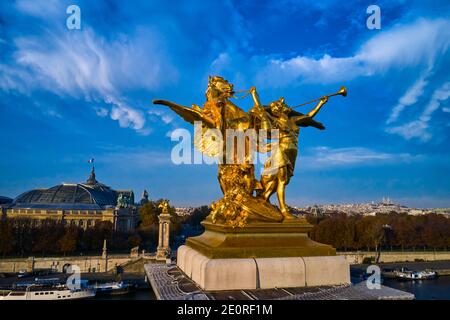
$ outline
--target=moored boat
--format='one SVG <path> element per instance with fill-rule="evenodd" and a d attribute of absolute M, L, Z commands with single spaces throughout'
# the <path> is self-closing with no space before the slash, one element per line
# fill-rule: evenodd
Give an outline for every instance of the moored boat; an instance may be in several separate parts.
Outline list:
<path fill-rule="evenodd" d="M 65 286 L 58 286 L 44 287 L 28 286 L 25 290 L 21 289 L 4 290 L 0 295 L 0 301 L 3 300 L 71 300 L 93 298 L 96 294 L 95 290 L 91 289 L 70 289 Z"/>
<path fill-rule="evenodd" d="M 133 288 L 131 284 L 125 283 L 121 281 L 119 282 L 97 283 L 91 286 L 92 289 L 96 291 L 98 295 L 120 295 L 129 293 Z"/>
<path fill-rule="evenodd" d="M 430 270 L 419 271 L 415 271 L 409 270 L 405 268 L 400 269 L 400 270 L 395 272 L 397 279 L 402 280 L 423 280 L 434 279 L 437 275 L 438 274 L 434 271 Z"/>

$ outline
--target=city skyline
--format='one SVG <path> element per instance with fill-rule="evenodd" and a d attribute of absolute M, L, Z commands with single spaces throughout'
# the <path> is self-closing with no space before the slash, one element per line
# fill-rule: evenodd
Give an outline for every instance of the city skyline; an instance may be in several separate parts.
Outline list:
<path fill-rule="evenodd" d="M 329 0 L 324 4 L 311 1 L 269 1 L 259 6 L 248 2 L 200 3 L 179 3 L 177 11 L 161 2 L 138 1 L 131 6 L 117 1 L 98 3 L 77 2 L 81 10 L 82 30 L 67 30 L 66 25 L 68 1 L 13 1 L 0 3 L 0 111 L 3 119 L 0 140 L 4 156 L 0 158 L 0 195 L 14 197 L 30 189 L 51 187 L 62 182 L 75 183 L 85 180 L 89 173 L 88 159 L 95 158 L 96 172 L 101 182 L 122 189 L 133 189 L 138 196 L 146 188 L 152 199 L 167 198 L 176 206 L 206 205 L 220 197 L 216 165 L 174 165 L 170 160 L 170 152 L 174 145 L 169 136 L 174 128 L 190 128 L 166 109 L 150 104 L 153 98 L 168 98 L 186 105 L 203 104 L 208 75 L 222 75 L 236 85 L 236 89 L 247 89 L 255 83 L 264 104 L 283 96 L 291 106 L 339 89 L 344 84 L 349 90 L 348 98 L 331 100 L 317 118 L 327 129 L 323 132 L 308 128 L 301 132 L 296 171 L 287 191 L 288 205 L 303 206 L 319 203 L 362 203 L 388 196 L 398 203 L 413 207 L 450 207 L 450 152 L 449 148 L 450 84 L 447 71 L 450 65 L 450 5 L 445 1 L 388 1 L 378 1 L 382 14 L 382 30 L 367 30 L 367 2 L 349 3 Z M 251 99 L 237 100 L 237 104 L 247 110 L 252 106 Z"/>

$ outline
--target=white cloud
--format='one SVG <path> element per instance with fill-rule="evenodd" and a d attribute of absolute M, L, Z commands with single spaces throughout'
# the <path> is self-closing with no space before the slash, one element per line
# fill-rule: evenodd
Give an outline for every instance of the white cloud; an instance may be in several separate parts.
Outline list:
<path fill-rule="evenodd" d="M 430 132 L 430 128 L 429 123 L 431 119 L 432 114 L 439 108 L 442 102 L 447 100 L 450 96 L 450 82 L 447 82 L 435 90 L 429 102 L 425 107 L 418 119 L 396 127 L 387 128 L 386 132 L 399 135 L 408 140 L 415 138 L 418 138 L 420 141 L 425 142 L 429 141 L 432 137 L 432 132 Z"/>
<path fill-rule="evenodd" d="M 95 35 L 88 27 L 82 31 L 70 32 L 63 32 L 59 34 L 53 34 L 44 41 L 40 38 L 29 37 L 15 39 L 17 50 L 14 56 L 20 66 L 31 68 L 38 77 L 41 82 L 35 85 L 46 86 L 47 89 L 61 92 L 65 94 L 81 93 L 89 96 L 96 93 L 112 93 L 116 90 L 123 90 L 128 88 L 153 90 L 159 88 L 163 85 L 176 81 L 178 77 L 178 72 L 167 60 L 161 49 L 157 48 L 159 40 L 157 35 L 150 30 L 141 30 L 130 38 L 123 37 L 111 42 Z"/>
<path fill-rule="evenodd" d="M 450 96 L 450 82 L 446 82 L 439 88 L 435 91 L 434 92 L 432 98 L 430 102 L 426 107 L 420 118 L 421 121 L 429 121 L 431 117 L 431 116 L 440 106 L 441 102 L 446 101 Z"/>
<path fill-rule="evenodd" d="M 401 68 L 422 65 L 426 67 L 431 67 L 437 55 L 445 53 L 450 45 L 450 20 L 438 19 L 434 20 L 420 19 L 411 24 L 398 25 L 390 30 L 384 31 L 375 36 L 362 45 L 354 55 L 346 57 L 333 57 L 326 54 L 319 59 L 303 56 L 298 56 L 287 60 L 277 59 L 269 59 L 263 66 L 256 76 L 256 81 L 260 86 L 271 87 L 278 87 L 290 84 L 294 81 L 302 81 L 308 83 L 331 83 L 351 80 L 363 76 L 370 76 L 376 74 L 382 74 L 392 68 Z"/>
<path fill-rule="evenodd" d="M 408 153 L 389 153 L 381 152 L 361 147 L 333 148 L 323 146 L 319 147 L 313 148 L 307 152 L 307 155 L 301 158 L 305 167 L 313 168 L 342 167 L 353 166 L 376 165 L 383 165 L 387 163 L 399 163 L 410 162 L 420 157 L 421 156 L 414 156 Z"/>
<path fill-rule="evenodd" d="M 415 120 L 397 127 L 387 128 L 386 132 L 393 134 L 397 134 L 401 136 L 407 140 L 414 138 L 419 138 L 423 142 L 429 141 L 432 137 L 430 133 L 427 131 L 428 127 L 428 123 L 419 120 Z"/>
<path fill-rule="evenodd" d="M 168 114 L 167 113 L 160 110 L 149 110 L 147 113 L 150 115 L 154 115 L 159 117 L 165 124 L 168 124 L 172 122 L 174 118 L 172 115 Z"/>
<path fill-rule="evenodd" d="M 389 124 L 396 121 L 401 113 L 405 107 L 415 104 L 418 100 L 423 94 L 425 88 L 428 83 L 429 82 L 425 80 L 425 76 L 423 76 L 415 82 L 405 93 L 399 100 L 398 104 L 393 108 L 391 113 L 386 123 Z"/>
<path fill-rule="evenodd" d="M 30 85 L 34 80 L 32 76 L 28 71 L 16 68 L 6 65 L 0 64 L 0 90 L 8 91 L 16 91 L 22 94 L 28 94 Z"/>
<path fill-rule="evenodd" d="M 142 130 L 145 124 L 145 119 L 142 112 L 133 108 L 128 107 L 127 105 L 123 105 L 121 102 L 109 100 L 113 105 L 110 116 L 114 120 L 118 120 L 120 127 L 127 128 L 125 127 L 130 127 L 136 130 Z"/>
<path fill-rule="evenodd" d="M 230 54 L 226 52 L 221 52 L 215 60 L 211 63 L 210 70 L 213 74 L 219 74 L 225 69 L 230 67 L 231 59 Z"/>
<path fill-rule="evenodd" d="M 54 16 L 60 15 L 64 16 L 66 12 L 66 8 L 63 5 L 62 1 L 56 0 L 37 1 L 31 0 L 16 0 L 15 6 L 20 12 L 36 17 L 45 18 L 47 19 Z"/>
<path fill-rule="evenodd" d="M 168 61 L 166 55 L 158 46 L 158 36 L 150 30 L 139 30 L 131 37 L 120 37 L 116 40 L 109 42 L 93 33 L 91 29 L 85 27 L 83 31 L 67 32 L 51 32 L 46 38 L 30 36 L 15 39 L 14 67 L 0 64 L 0 89 L 9 91 L 17 90 L 23 93 L 29 93 L 35 90 L 45 90 L 61 96 L 68 96 L 89 101 L 102 101 L 111 104 L 111 118 L 118 121 L 121 127 L 130 127 L 143 133 L 145 122 L 144 113 L 137 109 L 126 104 L 120 95 L 129 90 L 154 90 L 178 80 L 178 72 Z M 105 111 L 98 115 L 103 116 Z"/>

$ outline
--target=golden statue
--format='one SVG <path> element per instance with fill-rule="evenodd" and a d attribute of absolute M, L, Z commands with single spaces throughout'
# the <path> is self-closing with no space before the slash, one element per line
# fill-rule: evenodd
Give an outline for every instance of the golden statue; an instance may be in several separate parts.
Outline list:
<path fill-rule="evenodd" d="M 300 219 L 291 214 L 285 202 L 285 189 L 293 174 L 297 155 L 299 128 L 311 126 L 324 130 L 324 125 L 312 119 L 327 101 L 329 96 L 338 95 L 347 95 L 344 87 L 339 92 L 309 102 L 320 101 L 307 115 L 298 112 L 287 106 L 283 97 L 264 107 L 260 102 L 255 86 L 245 92 L 253 97 L 254 107 L 247 113 L 229 100 L 236 97 L 233 85 L 220 76 L 209 77 L 208 86 L 206 92 L 206 101 L 202 107 L 194 105 L 190 108 L 166 100 L 153 100 L 154 104 L 158 104 L 168 106 L 186 121 L 192 123 L 200 120 L 202 132 L 194 137 L 194 144 L 197 149 L 207 155 L 220 158 L 218 166 L 218 178 L 221 189 L 224 194 L 223 198 L 211 204 L 212 211 L 207 221 L 233 227 L 243 227 L 252 223 L 264 223 L 299 222 Z M 238 155 L 239 146 L 231 146 L 227 139 L 230 132 L 243 134 L 262 130 L 278 130 L 278 139 L 276 142 L 269 133 L 268 138 L 272 141 L 263 146 L 258 142 L 255 149 L 259 152 L 271 152 L 264 166 L 264 170 L 259 181 L 254 176 L 255 169 L 252 160 L 252 139 L 248 136 L 244 136 L 244 156 L 241 160 Z M 205 135 L 211 129 L 217 129 L 221 135 L 221 142 L 213 135 Z M 279 208 L 271 204 L 269 200 L 273 193 L 277 193 Z M 232 142 L 236 137 L 230 135 Z"/>
<path fill-rule="evenodd" d="M 158 206 L 159 209 L 161 209 L 161 214 L 168 215 L 170 214 L 169 210 L 170 206 L 169 205 L 169 201 L 167 200 L 163 200 Z"/>
<path fill-rule="evenodd" d="M 298 149 L 298 138 L 300 126 L 306 127 L 312 125 L 320 129 L 324 129 L 323 125 L 317 122 L 313 122 L 312 118 L 316 115 L 322 106 L 328 101 L 328 97 L 324 96 L 314 109 L 305 115 L 296 112 L 286 105 L 283 97 L 271 103 L 268 109 L 263 111 L 266 113 L 265 117 L 271 125 L 271 127 L 279 130 L 279 137 L 275 148 L 271 148 L 272 153 L 264 165 L 264 170 L 261 176 L 261 183 L 263 188 L 262 195 L 267 202 L 276 191 L 281 212 L 285 220 L 297 219 L 289 211 L 288 207 L 285 202 L 285 189 L 293 175 Z"/>

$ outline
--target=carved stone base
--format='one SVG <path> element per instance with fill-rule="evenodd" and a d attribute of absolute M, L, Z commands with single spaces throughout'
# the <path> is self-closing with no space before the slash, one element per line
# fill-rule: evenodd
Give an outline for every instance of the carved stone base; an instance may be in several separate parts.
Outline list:
<path fill-rule="evenodd" d="M 312 226 L 303 219 L 297 219 L 290 222 L 282 223 L 251 223 L 242 228 L 238 227 L 232 227 L 221 224 L 214 224 L 210 221 L 206 220 L 202 223 L 205 228 L 205 232 L 201 235 L 196 237 L 187 238 L 186 245 L 194 249 L 206 257 L 211 259 L 234 258 L 258 258 L 291 257 L 328 256 L 336 256 L 336 250 L 331 246 L 315 242 L 308 237 L 307 232 L 311 230 Z"/>
<path fill-rule="evenodd" d="M 281 288 L 315 286 L 349 284 L 350 280 L 349 264 L 343 256 L 286 257 L 272 258 L 211 259 L 189 246 L 182 246 L 178 249 L 177 258 L 177 266 L 192 280 L 204 290 L 208 291 Z"/>
<path fill-rule="evenodd" d="M 166 261 L 170 256 L 170 250 L 164 247 L 158 247 L 157 249 L 156 256 L 156 260 L 159 261 Z"/>

